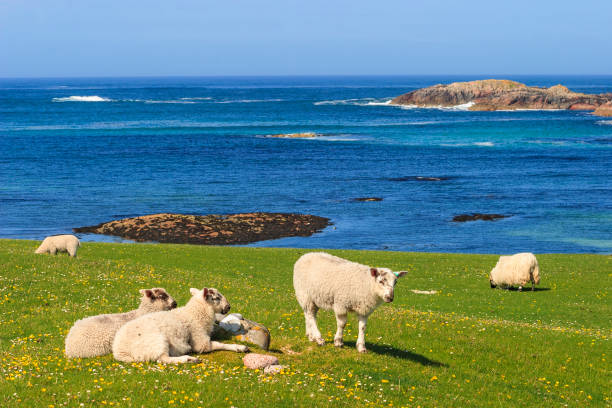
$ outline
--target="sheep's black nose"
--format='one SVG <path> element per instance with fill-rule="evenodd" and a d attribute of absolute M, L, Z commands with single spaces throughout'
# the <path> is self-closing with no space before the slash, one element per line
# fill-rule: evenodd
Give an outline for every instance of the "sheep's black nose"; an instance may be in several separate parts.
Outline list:
<path fill-rule="evenodd" d="M 223 314 L 227 314 L 229 312 L 230 308 L 229 304 L 225 309 L 224 307 Z"/>
<path fill-rule="evenodd" d="M 175 301 L 173 301 L 171 305 L 172 308 L 176 308 L 177 306 L 177 302 Z"/>

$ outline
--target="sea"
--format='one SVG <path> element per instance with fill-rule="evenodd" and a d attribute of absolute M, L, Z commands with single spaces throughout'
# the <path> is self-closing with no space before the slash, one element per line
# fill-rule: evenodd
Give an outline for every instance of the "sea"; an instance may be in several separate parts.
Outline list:
<path fill-rule="evenodd" d="M 471 112 L 464 105 L 451 108 L 394 107 L 388 103 L 395 96 L 433 84 L 489 78 L 481 76 L 371 76 L 78 78 L 0 79 L 0 238 L 39 240 L 50 234 L 71 233 L 72 229 L 117 219 L 164 212 L 191 214 L 225 214 L 260 211 L 312 214 L 330 218 L 332 225 L 311 237 L 293 237 L 255 243 L 250 246 L 508 254 L 523 251 L 539 253 L 612 253 L 612 118 L 601 118 L 584 111 L 542 110 Z M 504 76 L 534 86 L 564 85 L 575 91 L 589 93 L 612 92 L 612 76 Z M 495 221 L 452 222 L 454 215 L 490 212 L 509 216 Z M 82 241 L 130 242 L 118 238 L 91 234 L 79 236 Z M 305 139 L 268 137 L 276 134 L 315 132 L 316 137 Z M 378 197 L 380 201 L 356 201 L 368 197 Z"/>

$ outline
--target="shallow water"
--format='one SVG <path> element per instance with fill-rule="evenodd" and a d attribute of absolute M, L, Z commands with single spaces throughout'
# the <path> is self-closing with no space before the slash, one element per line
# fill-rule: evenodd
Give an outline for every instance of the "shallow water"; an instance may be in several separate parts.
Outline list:
<path fill-rule="evenodd" d="M 478 79 L 465 77 L 298 77 L 294 78 L 153 78 L 0 80 L 0 237 L 38 239 L 50 234 L 70 232 L 72 227 L 90 225 L 119 218 L 161 212 L 204 214 L 259 211 L 311 213 L 331 218 L 334 225 L 314 236 L 261 242 L 253 245 L 491 253 L 532 252 L 612 252 L 612 121 L 583 112 L 557 111 L 472 112 L 461 109 L 418 109 L 389 106 L 390 98 L 416 88 L 449 81 Z M 612 92 L 612 77 L 512 77 L 530 85 L 548 86 L 561 83 L 578 92 Z M 454 215 L 474 212 L 508 214 L 512 217 L 492 222 L 451 223 Z M 266 134 L 316 132 L 316 139 L 276 139 Z M 383 197 L 381 202 L 355 202 L 354 197 Z M 89 234 L 84 240 L 116 240 Z"/>

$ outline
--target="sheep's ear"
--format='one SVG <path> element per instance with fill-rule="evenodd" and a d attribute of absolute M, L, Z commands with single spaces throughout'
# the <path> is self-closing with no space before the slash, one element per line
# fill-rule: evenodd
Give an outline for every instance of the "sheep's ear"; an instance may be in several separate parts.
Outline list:
<path fill-rule="evenodd" d="M 190 292 L 192 296 L 197 296 L 195 295 L 199 294 L 200 290 L 196 288 L 190 288 Z"/>
<path fill-rule="evenodd" d="M 154 296 L 153 292 L 151 290 L 147 289 L 145 290 L 144 291 L 144 295 L 149 298 L 153 298 Z"/>
<path fill-rule="evenodd" d="M 372 277 L 377 277 L 379 274 L 378 269 L 376 268 L 370 268 L 370 272 Z"/>
<path fill-rule="evenodd" d="M 402 277 L 408 273 L 408 271 L 399 271 L 397 272 L 393 272 L 397 278 L 398 278 Z"/>
<path fill-rule="evenodd" d="M 206 299 L 208 294 L 211 292 L 207 289 L 209 288 L 205 288 L 202 290 L 203 296 L 203 298 Z"/>

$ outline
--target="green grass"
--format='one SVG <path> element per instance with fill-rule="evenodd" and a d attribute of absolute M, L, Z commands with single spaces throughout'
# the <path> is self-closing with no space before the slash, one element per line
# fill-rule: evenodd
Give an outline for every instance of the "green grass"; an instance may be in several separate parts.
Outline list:
<path fill-rule="evenodd" d="M 497 256 L 359 251 L 328 251 L 355 261 L 411 271 L 397 285 L 394 303 L 382 305 L 370 317 L 366 338 L 369 354 L 358 354 L 354 347 L 357 334 L 357 320 L 351 315 L 345 334 L 346 347 L 336 350 L 331 343 L 336 322 L 332 312 L 321 311 L 318 324 L 328 343 L 320 348 L 306 341 L 303 319 L 292 290 L 292 264 L 306 250 L 192 246 L 180 245 L 84 244 L 77 258 L 33 254 L 38 242 L 0 239 L 0 407 L 121 406 L 286 407 L 299 406 L 428 406 L 451 407 L 482 406 L 611 406 L 610 338 L 611 331 L 609 294 L 612 266 L 611 256 L 538 254 L 543 280 L 537 292 L 490 290 L 487 276 Z M 183 305 L 189 298 L 189 287 L 216 287 L 226 295 L 235 311 L 266 325 L 272 333 L 271 352 L 288 368 L 274 377 L 243 369 L 240 353 L 219 352 L 201 356 L 202 364 L 177 366 L 117 363 L 110 356 L 88 359 L 67 360 L 63 354 L 63 339 L 74 321 L 88 315 L 126 311 L 138 306 L 138 288 L 163 286 Z M 413 294 L 409 289 L 438 290 L 436 295 Z"/>

